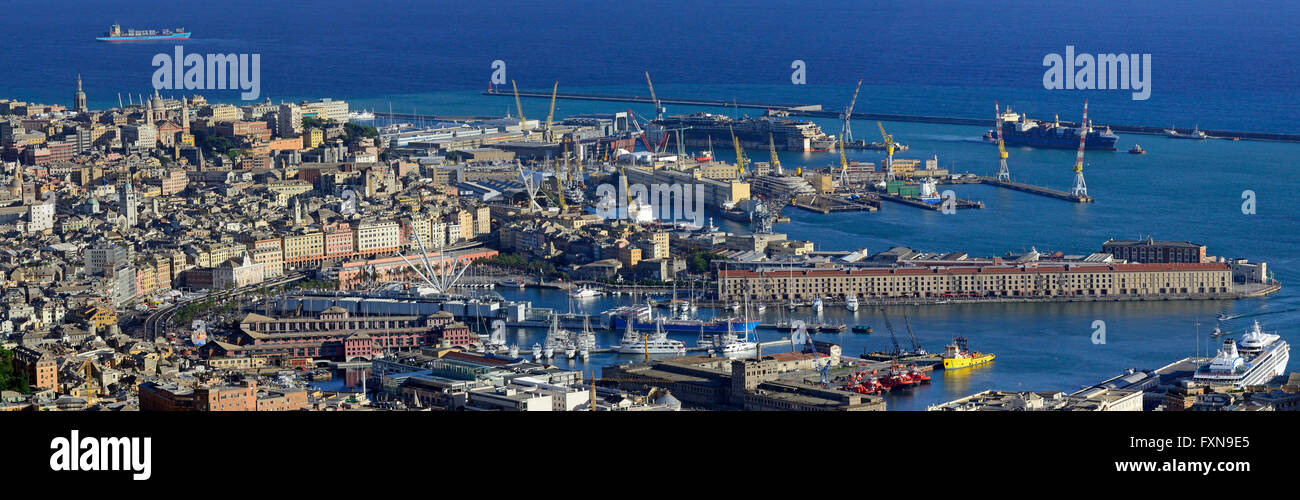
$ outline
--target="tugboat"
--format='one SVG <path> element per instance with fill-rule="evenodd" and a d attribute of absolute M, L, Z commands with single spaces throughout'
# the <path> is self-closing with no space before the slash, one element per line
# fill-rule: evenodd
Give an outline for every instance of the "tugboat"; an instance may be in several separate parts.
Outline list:
<path fill-rule="evenodd" d="M 880 383 L 884 390 L 895 391 L 905 391 L 911 389 L 917 382 L 908 371 L 904 369 L 894 360 L 889 367 L 888 374 L 880 379 Z"/>
<path fill-rule="evenodd" d="M 1131 154 L 1146 154 L 1147 152 L 1146 150 L 1142 149 L 1140 145 L 1136 144 L 1127 151 Z"/>
<path fill-rule="evenodd" d="M 968 339 L 963 336 L 954 338 L 954 343 L 945 347 L 945 351 L 941 356 L 943 361 L 941 365 L 944 369 L 956 369 L 969 367 L 987 363 L 995 360 L 995 355 L 977 352 L 971 352 L 968 348 Z"/>
<path fill-rule="evenodd" d="M 848 376 L 848 380 L 842 389 L 849 392 L 855 392 L 861 394 L 879 394 L 885 389 L 876 375 L 876 371 L 874 370 L 869 373 L 865 371 L 856 372 Z"/>

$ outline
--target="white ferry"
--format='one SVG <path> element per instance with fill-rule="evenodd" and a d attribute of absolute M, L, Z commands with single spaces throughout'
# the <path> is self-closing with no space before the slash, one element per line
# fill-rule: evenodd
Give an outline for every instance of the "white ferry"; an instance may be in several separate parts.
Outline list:
<path fill-rule="evenodd" d="M 1230 338 L 1225 340 L 1216 357 L 1208 364 L 1198 369 L 1194 376 L 1194 381 L 1213 384 L 1231 384 L 1235 389 L 1265 383 L 1272 378 L 1283 374 L 1289 360 L 1289 344 L 1281 339 L 1280 335 L 1263 332 L 1257 320 L 1251 329 L 1243 335 L 1239 343 Z"/>

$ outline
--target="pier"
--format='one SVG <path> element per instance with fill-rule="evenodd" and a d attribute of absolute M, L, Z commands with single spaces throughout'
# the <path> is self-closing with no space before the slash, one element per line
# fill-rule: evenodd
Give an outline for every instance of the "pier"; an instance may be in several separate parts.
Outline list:
<path fill-rule="evenodd" d="M 1003 181 L 990 177 L 980 176 L 973 179 L 967 178 L 943 181 L 940 185 L 969 184 L 984 184 L 1007 189 L 1078 203 L 1091 203 L 1095 201 L 1093 197 L 1085 195 L 1077 196 L 1069 192 L 1012 181 Z"/>
<path fill-rule="evenodd" d="M 884 193 L 875 193 L 875 196 L 883 200 L 923 209 L 938 211 L 943 210 L 943 202 L 931 204 L 918 199 L 910 198 Z M 970 200 L 958 199 L 954 199 L 954 207 L 957 209 L 984 209 L 984 202 Z"/>
<path fill-rule="evenodd" d="M 823 110 L 820 104 L 799 104 L 746 101 L 728 101 L 712 99 L 674 98 L 659 98 L 661 104 L 733 108 L 769 109 L 783 111 L 790 115 L 818 118 L 841 118 L 841 111 Z M 859 120 L 921 123 L 995 127 L 994 119 L 978 118 L 853 112 L 850 119 Z M 1300 142 L 1300 134 L 1219 130 L 1202 130 L 1211 138 L 1291 142 Z M 653 102 L 651 97 L 572 93 L 557 93 L 556 99 L 644 103 L 649 104 Z M 1125 125 L 1107 124 L 1112 131 L 1126 133 L 1163 136 L 1168 127 L 1160 126 Z M 521 90 L 518 96 L 551 99 L 550 92 L 525 91 Z M 486 90 L 483 95 L 513 97 L 512 91 Z M 1064 126 L 1077 127 L 1077 122 L 1059 121 Z M 1191 129 L 1175 129 L 1178 133 L 1189 134 Z"/>
<path fill-rule="evenodd" d="M 864 211 L 873 212 L 879 210 L 880 202 L 876 199 L 864 197 L 859 200 L 850 200 L 835 196 L 813 195 L 799 195 L 793 200 L 792 206 L 815 213 L 828 214 L 832 212 L 855 211 Z"/>

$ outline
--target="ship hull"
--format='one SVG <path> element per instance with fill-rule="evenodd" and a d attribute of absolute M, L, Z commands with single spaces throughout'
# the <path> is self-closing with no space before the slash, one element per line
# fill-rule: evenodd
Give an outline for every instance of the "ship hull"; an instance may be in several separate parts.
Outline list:
<path fill-rule="evenodd" d="M 103 37 L 97 37 L 96 40 L 106 42 L 125 42 L 148 41 L 177 40 L 182 40 L 189 39 L 191 34 L 187 32 L 168 35 L 129 36 Z"/>
<path fill-rule="evenodd" d="M 1075 129 L 1063 128 L 1044 129 L 1040 127 L 1032 129 L 1036 132 L 1017 132 L 1013 125 L 1003 125 L 1003 138 L 1006 146 L 1024 146 L 1057 149 L 1077 149 L 1079 144 L 1079 137 Z M 1085 144 L 1085 150 L 1100 150 L 1115 151 L 1118 136 L 1112 135 L 1105 135 L 1095 130 L 1088 134 Z"/>
<path fill-rule="evenodd" d="M 993 361 L 995 356 L 990 354 L 966 358 L 944 358 L 941 365 L 943 369 L 948 370 L 965 368 L 984 364 Z"/>

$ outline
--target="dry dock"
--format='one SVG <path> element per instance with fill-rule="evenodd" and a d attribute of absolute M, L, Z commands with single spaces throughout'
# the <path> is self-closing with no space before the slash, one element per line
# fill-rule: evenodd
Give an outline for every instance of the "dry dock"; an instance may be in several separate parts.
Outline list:
<path fill-rule="evenodd" d="M 832 212 L 853 211 L 866 211 L 873 212 L 878 210 L 880 204 L 878 200 L 864 197 L 858 200 L 850 200 L 835 196 L 809 195 L 800 195 L 793 200 L 792 206 L 816 213 L 827 214 Z"/>

